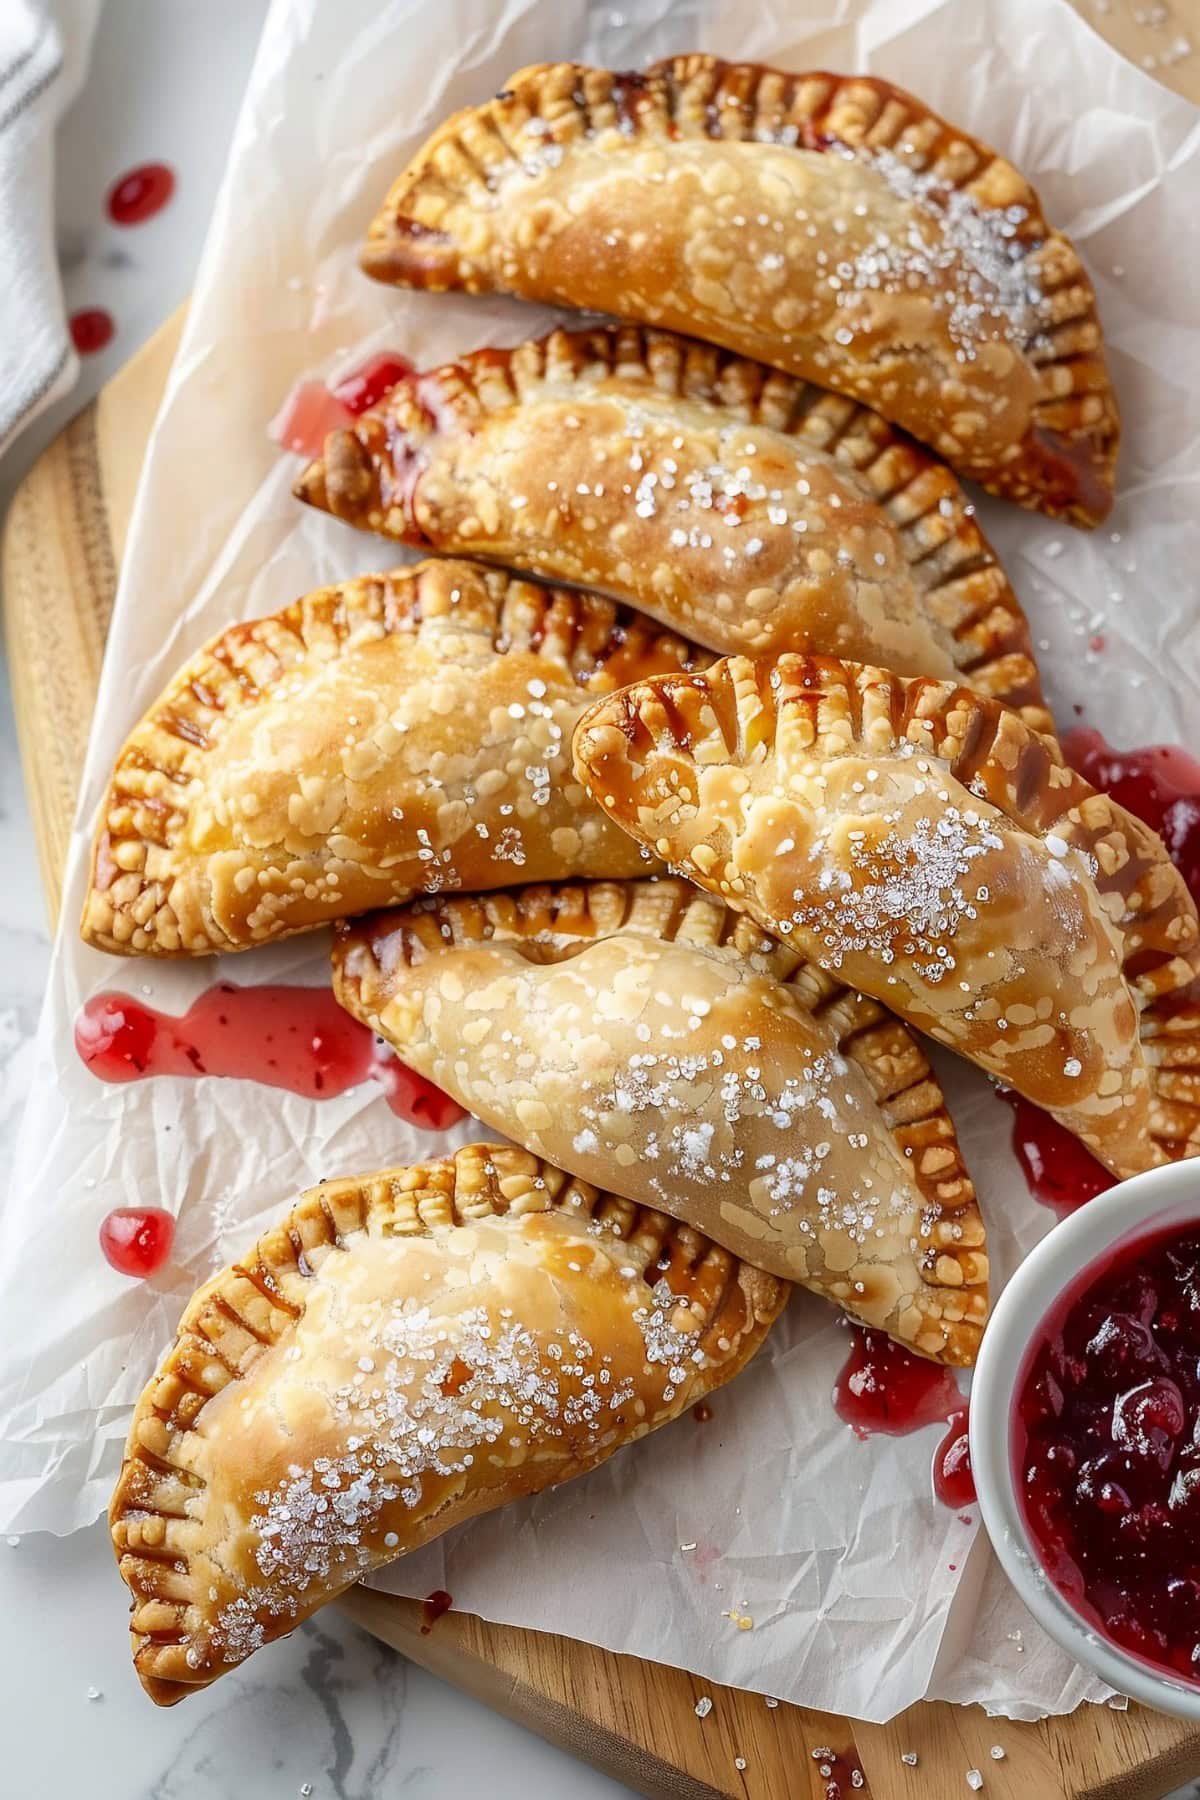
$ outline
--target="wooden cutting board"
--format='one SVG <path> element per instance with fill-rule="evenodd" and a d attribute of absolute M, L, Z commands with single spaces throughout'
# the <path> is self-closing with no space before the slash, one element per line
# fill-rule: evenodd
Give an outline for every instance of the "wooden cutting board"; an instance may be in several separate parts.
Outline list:
<path fill-rule="evenodd" d="M 427 1627 L 419 1604 L 356 1588 L 339 1603 L 356 1622 L 437 1675 L 655 1800 L 902 1800 L 943 1800 L 970 1793 L 966 1771 L 981 1770 L 988 1800 L 1153 1800 L 1200 1771 L 1200 1731 L 1141 1709 L 1082 1708 L 1069 1718 L 1021 1726 L 987 1719 L 982 1709 L 920 1703 L 886 1726 L 872 1726 L 789 1705 L 768 1708 L 762 1697 L 716 1686 L 688 1674 L 551 1635 L 493 1625 L 453 1611 Z M 18 731 L 50 919 L 57 919 L 63 866 L 121 554 L 142 458 L 182 323 L 179 314 L 147 345 L 40 458 L 14 497 L 3 540 L 3 600 Z M 1200 32 L 1200 0 L 1140 9 L 1132 0 L 1080 0 L 1080 10 L 1118 47 L 1190 98 L 1200 99 L 1200 54 L 1179 58 L 1175 46 Z M 694 1709 L 706 1695 L 713 1705 L 703 1720 Z"/>
<path fill-rule="evenodd" d="M 980 1709 L 921 1703 L 884 1728 L 785 1705 L 770 1710 L 762 1697 L 714 1686 L 691 1675 L 546 1634 L 496 1626 L 455 1612 L 424 1628 L 421 1605 L 358 1588 L 340 1603 L 357 1622 L 425 1667 L 645 1794 L 678 1800 L 806 1800 L 861 1793 L 879 1800 L 916 1800 L 970 1793 L 964 1773 L 978 1767 L 994 1800 L 1153 1800 L 1200 1768 L 1200 1732 L 1149 1712 L 1086 1707 L 1068 1719 L 1023 1726 L 990 1721 Z M 14 497 L 3 538 L 3 594 L 18 730 L 51 917 L 57 917 L 63 864 L 120 558 L 142 455 L 182 322 L 181 314 L 165 326 L 40 458 Z M 694 1709 L 705 1694 L 714 1704 L 702 1721 Z M 853 1788 L 850 1774 L 860 1767 L 867 1786 Z"/>

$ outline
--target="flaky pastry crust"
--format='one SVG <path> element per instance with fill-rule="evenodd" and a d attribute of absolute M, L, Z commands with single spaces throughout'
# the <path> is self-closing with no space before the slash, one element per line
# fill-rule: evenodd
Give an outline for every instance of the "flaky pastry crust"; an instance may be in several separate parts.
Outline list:
<path fill-rule="evenodd" d="M 988 1308 L 984 1225 L 940 1088 L 913 1034 L 879 1006 L 763 934 L 750 920 L 678 879 L 531 886 L 485 897 L 439 897 L 341 928 L 333 951 L 334 988 L 341 1003 L 393 1046 L 402 1061 L 450 1091 L 464 1106 L 538 1155 L 685 1221 L 744 1258 L 837 1302 L 853 1317 L 940 1361 L 972 1363 Z"/>
<path fill-rule="evenodd" d="M 81 930 L 86 941 L 111 952 L 174 957 L 243 949 L 416 894 L 504 885 L 518 873 L 549 880 L 574 873 L 628 877 L 645 867 L 635 848 L 590 802 L 569 773 L 569 737 L 587 697 L 664 668 L 702 667 L 711 657 L 606 599 L 537 586 L 463 561 L 430 562 L 317 590 L 274 616 L 229 628 L 183 667 L 123 747 L 100 813 Z"/>
<path fill-rule="evenodd" d="M 858 399 L 936 449 L 956 469 L 1010 499 L 1090 525 L 1110 507 L 1120 424 L 1092 288 L 1072 243 L 1048 225 L 1035 192 L 1009 162 L 887 81 L 817 72 L 796 75 L 694 53 L 627 74 L 562 62 L 524 68 L 496 98 L 456 114 L 437 129 L 393 186 L 371 228 L 361 258 L 368 275 L 430 290 L 501 291 L 598 310 L 702 337 Z"/>
<path fill-rule="evenodd" d="M 1046 1108 L 1120 1176 L 1200 1151 L 1200 931 L 1194 902 L 1157 835 L 1070 769 L 1051 740 L 1029 731 L 1015 715 L 963 688 L 818 657 L 786 656 L 772 662 L 729 658 L 694 676 L 657 678 L 599 702 L 584 716 L 575 739 L 576 772 L 607 812 L 656 853 L 799 950 Z"/>
<path fill-rule="evenodd" d="M 371 1571 L 478 1514 L 581 1474 L 683 1411 L 744 1367 L 787 1302 L 788 1285 L 737 1260 L 688 1227 L 581 1182 L 514 1147 L 478 1143 L 436 1162 L 324 1183 L 308 1191 L 243 1260 L 219 1272 L 189 1302 L 175 1340 L 136 1406 L 124 1464 L 108 1515 L 121 1573 L 132 1593 L 131 1639 L 135 1668 L 150 1697 L 164 1706 L 209 1683 Z"/>
<path fill-rule="evenodd" d="M 484 349 L 397 385 L 375 410 L 328 437 L 324 454 L 298 481 L 297 495 L 349 522 L 423 549 L 468 554 L 605 592 L 720 652 L 820 651 L 886 664 L 902 673 L 954 676 L 1018 709 L 1035 729 L 1051 729 L 1022 609 L 954 476 L 865 407 L 724 351 L 667 333 L 626 326 L 552 335 L 508 350 Z"/>

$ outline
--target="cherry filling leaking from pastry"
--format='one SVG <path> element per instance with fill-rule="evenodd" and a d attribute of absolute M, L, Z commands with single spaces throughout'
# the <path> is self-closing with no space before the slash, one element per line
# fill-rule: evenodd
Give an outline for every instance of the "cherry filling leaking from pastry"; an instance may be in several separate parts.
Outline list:
<path fill-rule="evenodd" d="M 1044 1322 L 1019 1378 L 1012 1422 L 1013 1467 L 1026 1525 L 1047 1576 L 1092 1628 L 1160 1668 L 1200 1683 L 1200 1567 L 1196 1549 L 1200 1515 L 1200 1230 L 1194 1225 L 1133 1238 L 1084 1271 Z"/>
<path fill-rule="evenodd" d="M 162 210 L 169 202 L 174 194 L 176 179 L 173 171 L 167 164 L 151 162 L 131 169 L 118 178 L 109 189 L 106 208 L 109 219 L 118 226 L 129 227 L 144 223 Z"/>
<path fill-rule="evenodd" d="M 81 1058 L 96 1077 L 116 1084 L 165 1074 L 193 1078 L 208 1075 L 248 1079 L 316 1099 L 329 1099 L 369 1079 L 377 1083 L 395 1115 L 422 1129 L 445 1130 L 467 1115 L 441 1090 L 399 1062 L 364 1026 L 344 1012 L 327 989 L 286 986 L 239 987 L 223 982 L 203 993 L 183 1016 L 167 1015 L 117 992 L 100 993 L 86 1003 L 75 1022 L 75 1046 Z"/>
<path fill-rule="evenodd" d="M 1012 1090 L 1001 1086 L 996 1090 L 1000 1098 L 1011 1104 L 1014 1114 L 1012 1146 L 1022 1168 L 1031 1196 L 1062 1216 L 1072 1212 L 1115 1184 L 1117 1178 L 1092 1156 L 1080 1140 L 1046 1112 Z"/>
<path fill-rule="evenodd" d="M 1108 792 L 1118 803 L 1156 829 L 1196 901 L 1200 905 L 1200 761 L 1176 745 L 1150 745 L 1123 751 L 1112 748 L 1097 729 L 1077 728 L 1063 738 L 1063 749 L 1069 763 L 1094 786 Z"/>
<path fill-rule="evenodd" d="M 903 1435 L 931 1424 L 947 1421 L 963 1408 L 963 1396 L 949 1369 L 911 1353 L 883 1332 L 851 1325 L 852 1347 L 836 1381 L 833 1394 L 835 1411 L 862 1439 L 874 1434 Z"/>
<path fill-rule="evenodd" d="M 331 387 L 317 379 L 302 380 L 293 389 L 268 427 L 268 435 L 285 449 L 311 459 L 321 456 L 330 433 L 348 428 L 356 417 L 376 406 L 395 385 L 413 374 L 412 364 L 394 352 L 376 353 Z"/>

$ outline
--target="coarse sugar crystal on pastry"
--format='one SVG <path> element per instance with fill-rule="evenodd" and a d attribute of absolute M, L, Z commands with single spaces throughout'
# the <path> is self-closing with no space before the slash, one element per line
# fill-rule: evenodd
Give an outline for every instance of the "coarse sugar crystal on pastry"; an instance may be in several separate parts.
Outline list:
<path fill-rule="evenodd" d="M 420 548 L 476 556 L 605 592 L 720 652 L 822 651 L 886 664 L 900 672 L 960 677 L 1013 707 L 1036 729 L 1052 729 L 1022 609 L 955 476 L 867 408 L 742 357 L 666 332 L 628 326 L 555 333 L 509 350 L 485 349 L 395 385 L 376 408 L 327 438 L 325 451 L 296 484 L 297 495 L 345 520 Z"/>
<path fill-rule="evenodd" d="M 693 676 L 655 678 L 593 705 L 574 739 L 576 771 L 603 808 L 657 854 L 825 968 L 1000 1078 L 1066 1125 L 1115 1173 L 1122 1176 L 1200 1151 L 1200 933 L 1195 904 L 1159 837 L 1067 766 L 1051 739 L 1029 731 L 1013 713 L 954 684 L 910 678 L 828 658 L 785 656 L 774 661 L 728 658 Z"/>
<path fill-rule="evenodd" d="M 587 1472 L 721 1385 L 748 1363 L 787 1301 L 789 1285 L 736 1259 L 690 1228 L 579 1180 L 513 1146 L 477 1143 L 439 1161 L 319 1184 L 236 1262 L 217 1274 L 188 1303 L 175 1338 L 138 1402 L 108 1519 L 121 1573 L 132 1593 L 131 1640 L 135 1668 L 151 1699 L 168 1706 L 230 1670 L 368 1573 L 481 1513 Z"/>
<path fill-rule="evenodd" d="M 1036 192 L 1014 167 L 966 130 L 939 117 L 914 96 L 877 77 L 785 71 L 693 53 L 624 73 L 570 63 L 542 64 L 519 71 L 499 94 L 444 121 L 395 181 L 367 234 L 362 267 L 379 280 L 438 291 L 501 292 L 601 311 L 706 339 L 858 400 L 928 444 L 959 472 L 1020 503 L 1091 526 L 1111 507 L 1120 422 L 1091 284 L 1073 244 L 1047 222 Z"/>
<path fill-rule="evenodd" d="M 537 885 L 488 896 L 439 896 L 341 928 L 333 956 L 335 991 L 343 1005 L 389 1043 L 403 1062 L 435 1081 L 491 1126 L 575 1173 L 684 1220 L 760 1266 L 804 1285 L 929 1357 L 971 1363 L 988 1309 L 984 1226 L 941 1089 L 913 1034 L 900 1021 L 721 903 L 679 879 Z"/>
<path fill-rule="evenodd" d="M 468 562 L 446 559 L 321 588 L 273 616 L 229 628 L 184 666 L 127 739 L 100 807 L 82 928 L 86 941 L 114 953 L 159 956 L 197 955 L 244 949 L 417 894 L 505 885 L 515 877 L 629 876 L 646 867 L 638 848 L 592 804 L 569 770 L 570 733 L 588 697 L 648 673 L 704 665 L 711 656 L 607 599 L 532 584 Z"/>

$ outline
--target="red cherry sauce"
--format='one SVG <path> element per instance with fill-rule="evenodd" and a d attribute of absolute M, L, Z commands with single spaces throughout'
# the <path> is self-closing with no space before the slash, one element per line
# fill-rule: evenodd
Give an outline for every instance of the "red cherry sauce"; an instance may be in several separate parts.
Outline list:
<path fill-rule="evenodd" d="M 175 1228 L 175 1218 L 163 1208 L 118 1208 L 109 1213 L 101 1223 L 99 1237 L 101 1249 L 111 1266 L 121 1274 L 143 1279 L 152 1274 L 166 1262 L 172 1246 Z"/>
<path fill-rule="evenodd" d="M 970 1456 L 968 1408 L 964 1405 L 950 1415 L 947 1432 L 933 1456 L 933 1486 L 936 1497 L 950 1509 L 960 1511 L 974 1504 L 977 1499 Z"/>
<path fill-rule="evenodd" d="M 353 416 L 358 416 L 374 407 L 400 382 L 414 374 L 413 365 L 406 359 L 394 353 L 384 352 L 374 356 L 336 383 L 331 390 L 334 396 Z"/>
<path fill-rule="evenodd" d="M 115 334 L 115 324 L 110 314 L 102 308 L 86 308 L 75 312 L 69 319 L 69 329 L 75 350 L 81 356 L 95 354 L 106 347 Z"/>
<path fill-rule="evenodd" d="M 146 163 L 124 173 L 110 188 L 107 200 L 107 214 L 114 224 L 125 227 L 141 224 L 157 214 L 168 204 L 175 190 L 175 174 L 168 165 L 160 163 Z"/>
<path fill-rule="evenodd" d="M 268 435 L 286 449 L 311 460 L 322 457 L 327 436 L 333 431 L 348 428 L 354 417 L 323 382 L 307 379 L 293 389 L 268 428 Z"/>
<path fill-rule="evenodd" d="M 1093 1628 L 1154 1664 L 1200 1683 L 1200 1229 L 1190 1225 L 1127 1241 L 1086 1270 L 1050 1314 L 1019 1378 L 1013 1418 L 1014 1476 L 1030 1535 L 1049 1578 Z"/>
<path fill-rule="evenodd" d="M 1033 1197 L 1063 1217 L 1115 1184 L 1116 1179 L 1067 1128 L 1013 1090 L 999 1086 L 997 1092 L 1014 1110 L 1012 1144 Z"/>
<path fill-rule="evenodd" d="M 434 1625 L 453 1607 L 453 1596 L 445 1590 L 433 1590 L 422 1603 L 423 1622 L 420 1628 L 422 1635 L 430 1635 Z"/>
<path fill-rule="evenodd" d="M 880 1331 L 851 1325 L 852 1347 L 834 1387 L 834 1406 L 838 1414 L 862 1439 L 872 1434 L 903 1435 L 927 1425 L 946 1421 L 963 1406 L 963 1396 L 950 1370 L 913 1354 Z"/>
<path fill-rule="evenodd" d="M 1122 752 L 1111 747 L 1097 730 L 1076 727 L 1063 740 L 1064 753 L 1072 766 L 1096 787 L 1107 791 L 1118 803 L 1157 831 L 1194 897 L 1200 905 L 1200 761 L 1176 745 L 1153 745 Z"/>
<path fill-rule="evenodd" d="M 122 1082 L 163 1075 L 194 1077 L 209 1075 L 248 1079 L 317 1099 L 331 1098 L 369 1079 L 379 1084 L 393 1113 L 424 1129 L 443 1130 L 467 1115 L 451 1098 L 382 1048 L 368 1029 L 342 1009 L 328 989 L 287 986 L 240 987 L 223 982 L 203 993 L 182 1017 L 152 1010 L 122 993 L 104 992 L 87 1002 L 75 1022 L 75 1046 L 84 1063 L 103 1081 Z"/>

